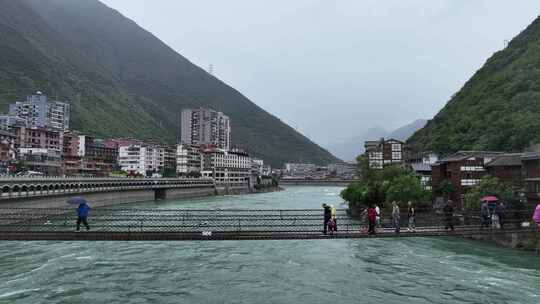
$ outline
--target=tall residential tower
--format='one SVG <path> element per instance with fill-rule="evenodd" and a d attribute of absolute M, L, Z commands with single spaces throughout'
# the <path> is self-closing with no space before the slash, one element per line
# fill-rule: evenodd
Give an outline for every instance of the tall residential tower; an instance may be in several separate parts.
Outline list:
<path fill-rule="evenodd" d="M 231 129 L 229 117 L 223 113 L 209 109 L 202 108 L 198 109 L 185 109 L 182 111 L 181 122 L 181 142 L 186 144 L 197 145 L 212 145 L 220 149 L 226 150 L 230 150 L 231 144 Z"/>

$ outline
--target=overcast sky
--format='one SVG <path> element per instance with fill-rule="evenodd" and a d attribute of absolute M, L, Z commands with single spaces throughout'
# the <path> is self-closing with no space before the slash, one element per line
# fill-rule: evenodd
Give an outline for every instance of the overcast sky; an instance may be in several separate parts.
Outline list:
<path fill-rule="evenodd" d="M 102 0 L 155 35 L 194 63 L 206 69 L 213 64 L 214 75 L 240 91 L 254 102 L 320 144 L 339 142 L 360 134 L 366 129 L 376 125 L 392 130 L 419 118 L 431 118 L 481 65 L 490 56 L 535 19 L 540 12 L 540 0 L 338 0 L 230 0 L 224 1 L 212 0 Z"/>

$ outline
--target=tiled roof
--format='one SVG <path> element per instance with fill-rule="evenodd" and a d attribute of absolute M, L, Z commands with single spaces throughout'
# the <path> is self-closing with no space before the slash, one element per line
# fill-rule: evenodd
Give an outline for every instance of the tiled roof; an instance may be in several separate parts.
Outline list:
<path fill-rule="evenodd" d="M 540 152 L 527 152 L 522 155 L 522 160 L 535 160 L 540 159 Z"/>
<path fill-rule="evenodd" d="M 439 159 L 439 163 L 443 163 L 447 162 L 458 161 L 464 160 L 473 157 L 479 157 L 483 158 L 490 157 L 495 157 L 505 153 L 504 152 L 484 151 L 459 151 L 451 155 L 440 160 Z"/>
<path fill-rule="evenodd" d="M 487 164 L 486 163 L 486 167 L 502 166 L 521 166 L 521 159 L 523 155 L 522 153 L 507 153 L 509 154 L 505 154 L 498 156 L 492 161 Z"/>

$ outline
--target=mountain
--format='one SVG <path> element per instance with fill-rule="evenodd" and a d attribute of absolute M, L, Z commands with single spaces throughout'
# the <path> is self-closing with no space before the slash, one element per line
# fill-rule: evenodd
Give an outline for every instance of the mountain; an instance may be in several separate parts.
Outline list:
<path fill-rule="evenodd" d="M 371 128 L 366 131 L 361 135 L 354 137 L 342 142 L 334 143 L 326 145 L 326 148 L 332 152 L 336 156 L 346 161 L 352 161 L 356 159 L 356 157 L 364 152 L 364 142 L 367 140 L 376 140 L 386 136 L 388 133 L 388 131 L 380 127 L 376 126 Z"/>
<path fill-rule="evenodd" d="M 506 48 L 495 53 L 451 99 L 437 115 L 409 139 L 408 143 L 416 150 L 432 150 L 445 154 L 461 150 L 487 150 L 520 151 L 532 144 L 540 143 L 540 18 L 537 18 L 533 23 L 511 41 Z"/>
<path fill-rule="evenodd" d="M 176 142 L 179 132 L 179 120 L 181 109 L 188 107 L 208 107 L 220 110 L 229 115 L 232 121 L 232 140 L 234 145 L 245 148 L 255 156 L 261 157 L 274 166 L 278 166 L 287 161 L 303 160 L 320 164 L 336 161 L 334 156 L 259 107 L 237 91 L 193 64 L 135 23 L 97 0 L 0 0 L 0 110 L 8 110 L 6 105 L 38 90 L 62 100 L 70 100 L 72 104 L 72 128 L 102 136 L 131 136 L 146 139 L 158 139 L 172 143 Z"/>
<path fill-rule="evenodd" d="M 427 122 L 427 120 L 423 119 L 419 119 L 417 120 L 416 120 L 411 123 L 401 127 L 395 130 L 386 136 L 388 138 L 393 138 L 401 141 L 405 141 L 417 131 L 425 126 Z"/>
<path fill-rule="evenodd" d="M 350 161 L 355 160 L 358 155 L 364 153 L 364 142 L 368 140 L 377 140 L 381 138 L 392 138 L 403 141 L 407 140 L 414 132 L 425 126 L 427 120 L 423 119 L 419 119 L 388 133 L 388 131 L 378 126 L 373 127 L 369 129 L 361 135 L 354 137 L 342 142 L 329 144 L 325 146 L 332 153 L 343 160 Z"/>

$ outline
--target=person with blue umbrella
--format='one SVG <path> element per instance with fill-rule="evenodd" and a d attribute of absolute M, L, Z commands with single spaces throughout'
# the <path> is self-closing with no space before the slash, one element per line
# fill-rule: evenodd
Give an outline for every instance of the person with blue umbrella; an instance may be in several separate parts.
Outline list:
<path fill-rule="evenodd" d="M 87 221 L 88 216 L 90 208 L 89 204 L 88 203 L 85 198 L 79 197 L 75 197 L 68 200 L 67 203 L 71 205 L 78 205 L 78 208 L 76 210 L 77 214 L 76 231 L 80 231 L 80 226 L 81 222 L 85 226 L 87 231 L 91 230 Z"/>

